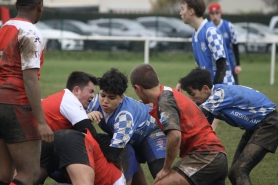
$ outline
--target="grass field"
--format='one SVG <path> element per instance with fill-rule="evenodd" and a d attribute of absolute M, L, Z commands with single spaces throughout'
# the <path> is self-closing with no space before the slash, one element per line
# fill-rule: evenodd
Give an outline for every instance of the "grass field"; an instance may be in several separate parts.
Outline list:
<path fill-rule="evenodd" d="M 100 76 L 112 67 L 117 68 L 128 75 L 133 67 L 143 62 L 143 53 L 113 52 L 114 53 L 104 52 L 46 52 L 45 62 L 41 72 L 41 79 L 42 97 L 46 97 L 65 88 L 67 78 L 70 72 L 77 70 L 88 72 L 96 76 Z M 260 91 L 266 95 L 278 106 L 278 66 L 276 67 L 275 74 L 275 81 L 274 85 L 270 86 L 270 54 L 243 54 L 241 57 L 241 65 L 243 70 L 239 77 L 240 84 L 254 88 Z M 192 53 L 171 52 L 169 53 L 151 53 L 150 62 L 155 68 L 162 84 L 174 87 L 179 79 L 185 75 L 192 69 L 196 67 Z M 276 167 L 278 166 L 278 158 L 277 154 L 267 154 L 261 163 L 255 167 L 251 173 L 251 178 L 254 185 L 270 185 L 278 184 L 278 171 Z M 216 131 L 217 136 L 218 136 L 227 150 L 228 160 L 229 164 L 231 163 L 234 152 L 241 137 L 243 131 L 238 128 L 234 128 L 223 122 L 221 122 Z M 153 180 L 145 164 L 144 163 L 143 167 L 149 183 L 151 184 Z M 130 84 L 126 94 L 127 95 L 137 99 L 133 90 Z M 53 183 L 53 181 L 47 178 L 46 185 Z M 226 184 L 231 184 L 227 179 Z"/>

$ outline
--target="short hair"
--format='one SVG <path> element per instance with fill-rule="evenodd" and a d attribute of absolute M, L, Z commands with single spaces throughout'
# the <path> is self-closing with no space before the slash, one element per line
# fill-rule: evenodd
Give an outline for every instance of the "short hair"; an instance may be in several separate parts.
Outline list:
<path fill-rule="evenodd" d="M 206 9 L 206 6 L 204 0 L 182 0 L 182 4 L 186 3 L 189 10 L 191 7 L 194 10 L 197 17 L 201 17 L 203 16 Z"/>
<path fill-rule="evenodd" d="M 190 86 L 191 87 L 194 89 L 202 90 L 200 89 L 202 89 L 204 85 L 206 85 L 211 89 L 213 85 L 211 78 L 211 75 L 209 71 L 205 69 L 200 69 L 202 68 L 198 67 L 194 69 L 193 69 L 188 75 L 180 79 L 179 82 L 181 84 L 181 88 L 186 91 L 188 91 Z"/>
<path fill-rule="evenodd" d="M 89 82 L 91 82 L 95 85 L 98 85 L 98 82 L 96 77 L 90 74 L 84 72 L 78 71 L 73 71 L 69 76 L 66 84 L 66 88 L 72 91 L 75 86 L 77 86 L 81 89 L 82 89 L 86 86 L 87 86 Z"/>
<path fill-rule="evenodd" d="M 16 3 L 19 9 L 24 10 L 31 10 L 35 8 L 35 6 L 39 4 L 39 3 L 43 3 L 43 0 L 17 0 Z"/>
<path fill-rule="evenodd" d="M 98 81 L 100 89 L 108 93 L 111 93 L 117 95 L 123 95 L 126 90 L 128 86 L 128 80 L 126 76 L 116 68 L 111 68 L 110 70 L 104 73 L 102 77 L 98 78 Z"/>
<path fill-rule="evenodd" d="M 137 66 L 136 66 L 132 71 L 130 75 L 131 84 L 134 86 L 135 85 L 139 85 L 143 87 L 145 89 L 150 89 L 159 85 L 159 80 L 156 72 L 154 68 L 149 64 L 141 64 Z"/>

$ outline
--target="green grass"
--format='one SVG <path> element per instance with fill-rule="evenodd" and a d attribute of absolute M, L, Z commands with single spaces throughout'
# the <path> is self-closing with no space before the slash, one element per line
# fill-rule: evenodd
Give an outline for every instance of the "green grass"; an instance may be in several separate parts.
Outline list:
<path fill-rule="evenodd" d="M 96 76 L 100 76 L 112 67 L 118 68 L 120 71 L 125 72 L 128 76 L 132 68 L 143 62 L 144 57 L 142 52 L 137 53 L 121 52 L 118 53 L 114 52 L 46 52 L 45 62 L 41 72 L 41 79 L 42 97 L 46 97 L 51 94 L 55 93 L 65 88 L 66 80 L 71 71 L 79 70 L 87 72 Z M 266 95 L 278 106 L 278 66 L 276 67 L 275 74 L 275 81 L 274 85 L 270 86 L 270 54 L 243 54 L 241 57 L 241 65 L 243 70 L 239 77 L 240 84 L 254 88 L 260 91 Z M 174 87 L 179 79 L 185 75 L 192 69 L 196 67 L 194 60 L 193 54 L 188 52 L 171 52 L 167 53 L 151 53 L 150 62 L 155 68 L 162 84 L 169 86 Z M 276 154 L 267 154 L 263 161 L 252 170 L 251 175 L 252 182 L 256 185 L 277 184 L 278 176 L 278 172 L 276 168 L 278 164 L 278 158 Z M 234 153 L 243 131 L 238 128 L 234 128 L 222 121 L 215 132 L 220 139 L 227 150 L 229 166 L 230 164 Z M 133 90 L 130 84 L 125 95 L 138 99 Z M 153 181 L 146 165 L 144 163 L 143 167 L 147 178 L 150 184 Z M 53 181 L 48 178 L 45 184 L 51 184 Z M 231 184 L 227 179 L 226 184 Z"/>

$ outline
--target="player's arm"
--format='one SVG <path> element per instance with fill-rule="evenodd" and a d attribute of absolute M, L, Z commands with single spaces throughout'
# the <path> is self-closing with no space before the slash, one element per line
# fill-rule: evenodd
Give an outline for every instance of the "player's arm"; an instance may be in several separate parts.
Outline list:
<path fill-rule="evenodd" d="M 92 135 L 96 140 L 98 140 L 97 133 L 95 128 L 91 122 L 90 119 L 85 119 L 83 120 L 82 120 L 73 125 L 73 128 L 79 131 L 85 131 L 83 130 L 88 129 Z"/>
<path fill-rule="evenodd" d="M 159 109 L 160 121 L 162 123 L 165 135 L 166 135 L 166 153 L 164 165 L 162 170 L 158 173 L 154 182 L 154 184 L 161 179 L 167 175 L 170 171 L 172 165 L 178 153 L 180 146 L 181 140 L 180 123 L 178 107 L 177 108 L 176 102 L 171 91 L 164 91 L 159 98 L 158 105 Z M 159 100 L 164 100 L 167 99 L 167 101 L 161 101 Z"/>
<path fill-rule="evenodd" d="M 205 109 L 201 107 L 200 108 L 200 109 L 203 113 L 207 119 L 210 125 L 211 124 L 212 124 L 214 119 L 214 115 L 212 113 Z"/>
<path fill-rule="evenodd" d="M 22 71 L 23 76 L 24 86 L 28 100 L 29 102 L 35 117 L 38 122 L 38 127 L 40 135 L 42 140 L 48 142 L 52 142 L 54 139 L 53 133 L 47 124 L 46 121 L 43 110 L 41 102 L 41 91 L 40 86 L 37 75 L 39 70 L 38 68 L 33 68 L 31 69 L 27 69 Z"/>
<path fill-rule="evenodd" d="M 216 60 L 216 73 L 214 77 L 213 84 L 222 84 L 226 73 L 226 67 L 227 67 L 226 63 L 226 59 L 224 58 L 218 58 L 220 59 Z"/>
<path fill-rule="evenodd" d="M 233 50 L 235 58 L 236 63 L 235 72 L 234 70 L 235 74 L 239 74 L 242 70 L 240 64 L 240 60 L 239 53 L 238 44 L 233 44 Z"/>

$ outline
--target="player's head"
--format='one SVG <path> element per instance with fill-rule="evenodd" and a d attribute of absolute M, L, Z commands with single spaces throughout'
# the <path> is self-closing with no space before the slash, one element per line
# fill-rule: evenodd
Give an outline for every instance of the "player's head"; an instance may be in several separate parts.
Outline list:
<path fill-rule="evenodd" d="M 195 16 L 200 17 L 202 17 L 204 14 L 206 7 L 204 1 L 205 0 L 182 0 L 182 9 L 180 13 L 181 16 L 185 23 L 186 23 L 186 15 L 189 14 L 195 14 Z"/>
<path fill-rule="evenodd" d="M 17 0 L 16 3 L 16 8 L 19 13 L 26 13 L 30 15 L 31 15 L 30 12 L 32 12 L 35 14 L 32 14 L 34 21 L 33 23 L 37 23 L 40 18 L 42 14 L 43 8 L 43 0 Z"/>
<path fill-rule="evenodd" d="M 99 81 L 99 85 L 100 89 L 99 96 L 100 104 L 102 108 L 103 112 L 110 113 L 114 112 L 119 105 L 123 101 L 124 95 L 123 95 L 126 90 L 128 86 L 128 80 L 126 76 L 126 75 L 119 71 L 115 68 L 111 68 L 110 70 L 103 74 L 103 76 L 98 79 Z"/>
<path fill-rule="evenodd" d="M 208 10 L 208 11 L 211 21 L 213 21 L 214 24 L 217 25 L 220 23 L 222 11 L 221 13 L 221 6 L 217 3 L 213 3 L 209 5 Z"/>
<path fill-rule="evenodd" d="M 179 82 L 181 84 L 181 88 L 186 91 L 191 99 L 198 105 L 203 103 L 210 95 L 212 86 L 213 86 L 211 79 L 211 76 L 209 71 L 205 69 L 200 69 L 202 68 L 198 67 L 194 69 L 188 74 L 188 75 L 180 79 Z"/>
<path fill-rule="evenodd" d="M 159 80 L 157 74 L 155 70 L 151 65 L 147 64 L 141 64 L 137 66 L 131 71 L 130 78 L 132 86 L 134 89 L 139 98 L 143 101 L 142 102 L 146 104 L 150 102 L 149 99 L 145 93 L 144 93 L 143 89 L 151 89 L 155 87 L 159 86 Z"/>
<path fill-rule="evenodd" d="M 67 81 L 66 88 L 70 90 L 78 99 L 81 103 L 83 105 L 84 109 L 87 109 L 88 106 L 92 99 L 93 99 L 95 90 L 95 85 L 98 85 L 98 82 L 96 77 L 90 74 L 84 72 L 78 71 L 73 71 L 69 76 Z"/>

